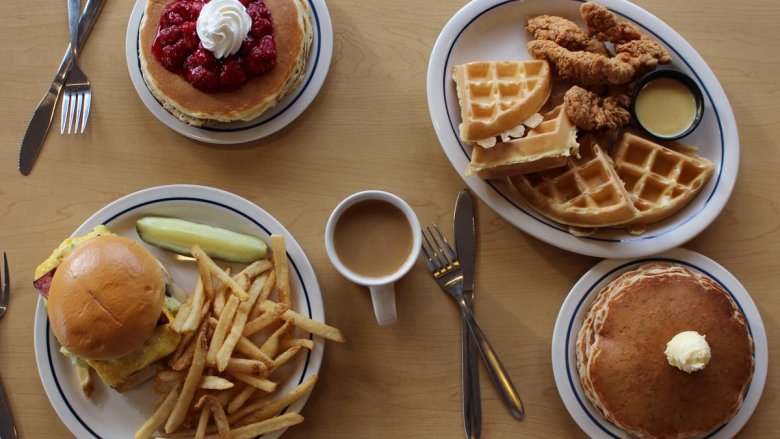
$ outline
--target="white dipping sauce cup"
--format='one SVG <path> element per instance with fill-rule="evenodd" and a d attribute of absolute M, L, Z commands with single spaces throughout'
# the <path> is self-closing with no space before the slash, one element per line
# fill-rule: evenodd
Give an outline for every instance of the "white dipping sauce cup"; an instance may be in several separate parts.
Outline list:
<path fill-rule="evenodd" d="M 355 283 L 369 288 L 377 321 L 382 326 L 394 324 L 397 316 L 396 311 L 394 283 L 405 275 L 415 264 L 421 250 L 421 228 L 418 220 L 413 210 L 407 203 L 397 196 L 387 192 L 375 190 L 369 190 L 356 193 L 348 197 L 338 204 L 329 217 L 325 232 L 325 244 L 327 253 L 333 265 L 343 276 Z M 390 203 L 404 213 L 412 231 L 412 248 L 404 263 L 392 274 L 380 277 L 368 277 L 355 273 L 345 266 L 339 258 L 334 248 L 334 232 L 336 224 L 345 210 L 355 204 L 367 200 L 378 200 Z M 353 239 L 361 239 L 358 235 Z"/>

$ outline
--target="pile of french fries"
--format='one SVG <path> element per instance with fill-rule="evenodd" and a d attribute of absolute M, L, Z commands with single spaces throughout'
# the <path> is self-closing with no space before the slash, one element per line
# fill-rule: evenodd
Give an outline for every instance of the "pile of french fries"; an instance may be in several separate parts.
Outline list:
<path fill-rule="evenodd" d="M 199 274 L 195 290 L 181 306 L 171 326 L 183 335 L 180 344 L 168 361 L 167 366 L 156 372 L 154 388 L 161 397 L 152 415 L 135 434 L 136 439 L 153 437 L 159 429 L 161 438 L 251 438 L 300 423 L 304 418 L 294 411 L 279 415 L 288 406 L 309 392 L 317 381 L 317 375 L 312 376 L 284 395 L 274 393 L 285 376 L 274 373 L 303 350 L 314 348 L 314 340 L 294 335 L 303 331 L 335 342 L 345 342 L 344 336 L 338 329 L 308 318 L 294 311 L 292 305 L 284 236 L 272 235 L 270 240 L 273 260 L 257 260 L 232 277 L 229 268 L 223 270 L 197 245 L 192 248 L 192 253 L 198 263 Z"/>

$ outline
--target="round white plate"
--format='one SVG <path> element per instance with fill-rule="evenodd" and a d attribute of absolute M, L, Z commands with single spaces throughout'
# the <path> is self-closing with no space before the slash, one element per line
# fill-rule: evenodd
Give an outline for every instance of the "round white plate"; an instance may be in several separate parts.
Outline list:
<path fill-rule="evenodd" d="M 115 233 L 142 242 L 135 231 L 135 221 L 145 215 L 171 216 L 224 227 L 237 231 L 267 238 L 273 233 L 284 234 L 286 239 L 293 304 L 296 311 L 313 319 L 324 321 L 322 297 L 313 268 L 300 246 L 283 226 L 268 213 L 248 200 L 227 192 L 209 187 L 188 185 L 172 185 L 151 188 L 128 195 L 111 203 L 97 212 L 74 231 L 73 236 L 82 235 L 92 230 L 95 225 L 104 224 Z M 60 346 L 50 329 L 43 299 L 38 299 L 34 327 L 34 345 L 37 365 L 42 383 L 52 405 L 64 424 L 79 438 L 106 438 L 131 437 L 150 415 L 153 402 L 157 399 L 149 383 L 121 394 L 111 389 L 97 379 L 92 399 L 84 398 L 72 362 L 59 353 Z M 279 392 L 285 393 L 309 377 L 318 373 L 323 356 L 323 341 L 314 336 L 315 349 L 295 359 L 287 379 L 280 384 Z M 144 244 L 169 270 L 176 283 L 186 291 L 192 291 L 198 268 L 192 262 L 180 261 L 172 253 Z M 287 410 L 300 412 L 308 395 L 290 406 Z M 279 431 L 263 437 L 278 438 L 284 431 Z"/>
<path fill-rule="evenodd" d="M 698 195 L 683 209 L 668 219 L 649 226 L 647 232 L 640 236 L 629 235 L 624 229 L 606 229 L 588 237 L 577 237 L 570 234 L 567 227 L 542 216 L 535 211 L 504 181 L 484 181 L 475 176 L 464 180 L 480 199 L 513 225 L 543 241 L 573 252 L 605 258 L 637 257 L 656 253 L 678 246 L 692 238 L 710 224 L 723 208 L 731 193 L 736 179 L 739 161 L 739 142 L 736 124 L 728 99 L 718 81 L 703 59 L 683 38 L 667 25 L 646 11 L 623 0 L 602 0 L 601 4 L 633 22 L 668 48 L 674 60 L 672 68 L 685 72 L 697 82 L 704 93 L 705 105 L 702 122 L 696 130 L 681 141 L 699 147 L 699 153 L 714 163 L 716 172 Z M 451 18 L 439 35 L 430 58 L 427 79 L 427 97 L 433 125 L 443 149 L 456 171 L 461 175 L 470 160 L 471 148 L 459 141 L 458 126 L 461 121 L 456 89 L 451 73 L 453 66 L 472 61 L 531 59 L 525 48 L 530 36 L 524 29 L 528 18 L 540 14 L 550 14 L 566 17 L 584 27 L 579 11 L 582 0 L 474 0 L 467 4 Z"/>
<path fill-rule="evenodd" d="M 268 136 L 285 127 L 297 118 L 315 98 L 323 84 L 329 69 L 333 48 L 333 31 L 329 12 L 324 0 L 309 0 L 313 33 L 313 40 L 306 66 L 307 70 L 306 75 L 301 84 L 282 101 L 253 120 L 245 122 L 219 123 L 210 123 L 200 127 L 188 125 L 169 113 L 151 93 L 143 79 L 138 57 L 138 35 L 145 5 L 147 0 L 137 0 L 129 19 L 126 36 L 126 59 L 131 79 L 139 96 L 151 113 L 167 126 L 180 134 L 198 141 L 219 144 L 232 144 L 248 142 Z"/>
<path fill-rule="evenodd" d="M 768 348 L 765 330 L 758 310 L 749 294 L 734 276 L 716 262 L 700 254 L 686 249 L 678 248 L 651 257 L 639 259 L 605 260 L 593 267 L 574 285 L 564 302 L 557 317 L 552 339 L 552 361 L 554 376 L 559 393 L 569 413 L 585 433 L 594 438 L 630 438 L 627 434 L 602 418 L 598 411 L 584 395 L 577 370 L 575 349 L 576 339 L 586 314 L 601 288 L 625 272 L 649 261 L 664 261 L 681 265 L 708 276 L 720 284 L 733 298 L 745 316 L 755 345 L 755 370 L 743 404 L 736 416 L 728 423 L 709 434 L 706 438 L 731 438 L 745 425 L 757 406 L 765 385 L 768 366 Z"/>

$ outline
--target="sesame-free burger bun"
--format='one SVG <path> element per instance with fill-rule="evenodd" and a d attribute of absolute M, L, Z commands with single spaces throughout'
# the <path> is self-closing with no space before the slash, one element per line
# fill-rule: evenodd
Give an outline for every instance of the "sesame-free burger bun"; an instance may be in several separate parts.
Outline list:
<path fill-rule="evenodd" d="M 52 279 L 48 302 L 48 315 L 53 333 L 63 346 L 78 356 L 92 360 L 107 360 L 121 357 L 141 347 L 154 331 L 162 310 L 165 288 L 163 270 L 158 260 L 141 245 L 129 239 L 114 235 L 106 235 L 93 238 L 81 244 L 61 262 Z"/>

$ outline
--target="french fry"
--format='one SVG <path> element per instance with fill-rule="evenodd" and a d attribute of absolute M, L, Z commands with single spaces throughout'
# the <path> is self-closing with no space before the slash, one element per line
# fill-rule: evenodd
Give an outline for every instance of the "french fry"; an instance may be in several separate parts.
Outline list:
<path fill-rule="evenodd" d="M 153 434 L 165 421 L 169 416 L 175 405 L 179 395 L 179 389 L 177 385 L 162 401 L 162 402 L 152 415 L 141 427 L 135 434 L 134 439 L 144 439 L 151 438 Z"/>
<path fill-rule="evenodd" d="M 134 388 L 144 383 L 155 376 L 158 372 L 165 367 L 159 362 L 156 362 L 137 371 L 132 374 L 120 384 L 114 388 L 121 393 Z"/>
<path fill-rule="evenodd" d="M 263 361 L 238 358 L 230 358 L 226 368 L 226 370 L 235 372 L 244 373 L 255 376 L 265 376 L 269 371 L 268 367 Z"/>
<path fill-rule="evenodd" d="M 213 307 L 215 315 L 219 318 L 226 303 L 227 287 L 224 283 L 220 283 L 215 289 L 215 294 Z M 226 274 L 230 275 L 232 269 L 228 266 L 224 270 Z"/>
<path fill-rule="evenodd" d="M 81 360 L 77 360 L 75 364 L 80 386 L 85 397 L 89 398 L 94 390 L 92 376 L 90 372 L 90 367 L 86 363 Z"/>
<path fill-rule="evenodd" d="M 269 272 L 268 281 L 267 279 L 266 283 L 257 300 L 258 302 L 268 300 L 269 297 L 276 284 L 276 274 L 274 270 Z M 254 320 L 261 314 L 261 310 L 257 307 L 257 303 L 250 313 L 250 320 Z"/>
<path fill-rule="evenodd" d="M 231 296 L 227 303 L 223 312 L 219 319 L 210 343 L 207 358 L 208 364 L 215 365 L 217 360 L 217 354 L 222 346 L 232 323 L 235 315 L 238 308 L 239 300 L 236 296 Z"/>
<path fill-rule="evenodd" d="M 157 394 L 163 395 L 167 395 L 172 389 L 179 387 L 180 383 L 179 381 L 155 381 L 153 387 L 153 391 Z"/>
<path fill-rule="evenodd" d="M 176 401 L 176 403 L 165 425 L 165 433 L 171 433 L 177 429 L 183 422 L 198 386 L 206 363 L 206 353 L 207 348 L 206 339 L 206 335 L 207 325 L 202 325 L 196 344 L 196 348 L 191 366 L 184 381 L 182 389 Z"/>
<path fill-rule="evenodd" d="M 285 239 L 283 234 L 273 234 L 270 238 L 276 276 L 277 289 L 279 297 L 279 302 L 283 303 L 289 306 L 291 305 L 291 301 L 289 285 L 289 272 L 287 260 Z"/>
<path fill-rule="evenodd" d="M 156 380 L 162 382 L 180 381 L 186 376 L 181 372 L 176 371 L 168 369 L 163 369 L 156 374 Z"/>
<path fill-rule="evenodd" d="M 240 287 L 232 277 L 226 274 L 197 244 L 191 248 L 191 252 L 198 262 L 206 264 L 210 272 L 222 282 L 226 284 L 230 290 L 238 297 L 241 302 L 248 298 L 246 291 Z"/>
<path fill-rule="evenodd" d="M 181 333 L 196 332 L 200 323 L 201 313 L 193 310 L 201 310 L 206 300 L 203 283 L 202 284 L 201 278 L 198 278 L 194 292 L 192 295 L 191 311 L 183 325 L 182 326 Z"/>
<path fill-rule="evenodd" d="M 214 300 L 214 289 L 213 280 L 210 272 L 207 266 L 199 261 L 198 262 L 198 267 L 200 283 L 203 289 L 203 292 L 208 300 Z"/>
<path fill-rule="evenodd" d="M 232 278 L 237 282 L 237 284 L 245 290 L 249 287 L 252 279 L 265 272 L 273 268 L 273 264 L 267 260 L 258 260 L 248 266 Z"/>
<path fill-rule="evenodd" d="M 264 421 L 248 425 L 231 430 L 231 439 L 251 439 L 263 434 L 289 427 L 301 423 L 304 419 L 299 413 L 289 413 Z M 220 439 L 219 435 L 208 435 L 205 439 Z"/>
<path fill-rule="evenodd" d="M 295 339 L 291 338 L 287 338 L 282 340 L 280 344 L 281 348 L 285 349 L 290 348 L 294 346 L 300 346 L 309 350 L 314 350 L 314 344 L 313 340 L 309 339 L 300 339 L 302 338 Z"/>
<path fill-rule="evenodd" d="M 269 336 L 261 347 L 261 351 L 267 355 L 272 358 L 276 355 L 278 351 L 281 338 L 286 334 L 288 330 L 291 325 L 291 321 L 288 320 L 281 326 L 270 336 Z"/>
<path fill-rule="evenodd" d="M 227 411 L 230 415 L 235 412 L 241 408 L 246 402 L 257 390 L 257 388 L 252 386 L 246 385 L 242 390 L 235 394 L 233 398 L 228 402 L 227 407 Z"/>
<path fill-rule="evenodd" d="M 270 372 L 272 372 L 288 361 L 296 355 L 302 348 L 299 346 L 293 346 L 285 351 L 280 355 L 274 358 L 274 362 L 272 367 L 270 368 Z"/>
<path fill-rule="evenodd" d="M 208 424 L 210 411 L 208 407 L 203 407 L 201 413 L 196 430 L 194 437 L 196 439 L 204 439 L 205 435 Z"/>
<path fill-rule="evenodd" d="M 230 427 L 226 415 L 222 406 L 217 398 L 212 395 L 205 395 L 196 403 L 195 408 L 209 408 L 217 426 L 218 435 L 222 439 L 231 439 Z"/>
<path fill-rule="evenodd" d="M 277 383 L 264 378 L 257 377 L 247 374 L 236 372 L 230 372 L 230 375 L 239 380 L 245 383 L 255 387 L 259 389 L 270 393 L 276 391 Z"/>
<path fill-rule="evenodd" d="M 251 285 L 248 292 L 249 298 L 240 304 L 234 318 L 231 329 L 222 346 L 217 353 L 216 360 L 217 367 L 220 372 L 225 370 L 229 359 L 239 339 L 242 335 L 245 324 L 249 313 L 253 307 L 257 298 L 265 283 L 267 276 L 260 276 Z"/>
<path fill-rule="evenodd" d="M 289 309 L 282 314 L 281 318 L 286 321 L 292 321 L 293 325 L 306 331 L 324 338 L 330 340 L 342 343 L 346 341 L 341 331 L 335 328 L 304 316 L 292 310 Z M 258 304 L 263 312 L 268 312 L 276 303 L 267 300 Z"/>
<path fill-rule="evenodd" d="M 218 390 L 223 390 L 228 389 L 234 387 L 234 383 L 224 378 L 217 376 L 209 375 L 207 376 L 203 376 L 199 385 L 199 389 Z"/>
<path fill-rule="evenodd" d="M 280 318 L 283 313 L 289 309 L 289 307 L 282 303 L 277 303 L 268 311 L 263 313 L 258 317 L 248 322 L 244 328 L 243 335 L 250 337 L 263 329 Z M 257 307 L 253 308 L 257 310 Z"/>
<path fill-rule="evenodd" d="M 250 422 L 262 421 L 270 418 L 281 412 L 285 408 L 305 395 L 312 389 L 318 378 L 318 375 L 313 375 L 297 386 L 288 393 L 271 402 L 270 398 L 265 398 L 245 407 L 229 416 L 228 421 L 233 424 L 240 420 Z M 241 418 L 247 417 L 246 421 Z"/>
<path fill-rule="evenodd" d="M 255 359 L 264 362 L 268 366 L 273 365 L 273 359 L 269 357 L 261 351 L 259 347 L 254 344 L 251 340 L 246 337 L 242 336 L 236 345 L 236 350 L 242 354 L 252 359 Z"/>
<path fill-rule="evenodd" d="M 186 301 L 181 304 L 173 321 L 171 324 L 171 328 L 176 332 L 181 333 L 182 331 L 182 327 L 189 316 L 192 305 L 192 296 L 189 296 Z"/>

